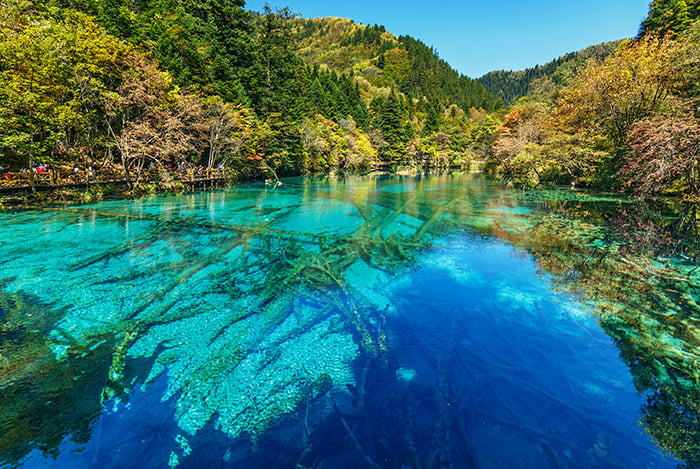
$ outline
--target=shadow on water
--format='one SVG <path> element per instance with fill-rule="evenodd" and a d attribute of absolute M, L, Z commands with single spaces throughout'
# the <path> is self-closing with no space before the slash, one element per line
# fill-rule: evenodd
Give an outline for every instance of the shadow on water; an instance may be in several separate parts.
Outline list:
<path fill-rule="evenodd" d="M 65 311 L 44 302 L 37 297 L 19 292 L 10 294 L 0 288 L 0 426 L 3 437 L 0 441 L 0 463 L 14 465 L 33 450 L 38 448 L 47 455 L 55 455 L 64 438 L 70 437 L 77 444 L 85 443 L 91 438 L 90 425 L 98 416 L 100 409 L 100 395 L 105 384 L 109 362 L 108 341 L 97 338 L 88 345 L 64 343 L 65 360 L 57 360 L 47 337 Z"/>
<path fill-rule="evenodd" d="M 699 248 L 697 206 L 638 201 L 631 205 L 622 205 L 616 201 L 586 203 L 585 199 L 547 204 L 547 211 L 527 231 L 527 236 L 517 230 L 499 235 L 532 254 L 541 271 L 554 275 L 553 281 L 559 288 L 576 293 L 593 301 L 600 326 L 613 341 L 623 361 L 630 369 L 635 387 L 647 399 L 641 409 L 641 424 L 663 450 L 685 462 L 686 467 L 700 467 L 700 371 L 697 347 L 700 342 L 700 309 L 696 301 L 700 296 L 700 274 L 697 263 Z"/>
<path fill-rule="evenodd" d="M 106 393 L 126 398 L 121 382 L 138 379 L 138 372 L 150 366 L 142 360 L 131 360 L 128 369 L 118 382 L 110 369 L 119 353 L 119 344 L 114 333 L 85 338 L 79 343 L 69 338 L 51 334 L 59 330 L 56 325 L 67 312 L 35 296 L 21 292 L 9 293 L 4 290 L 7 281 L 0 285 L 0 430 L 3 436 L 0 440 L 0 467 L 15 467 L 32 452 L 51 459 L 57 458 L 66 445 L 80 448 L 95 441 L 95 428 L 101 433 L 99 425 Z M 93 452 L 85 466 L 99 465 L 98 452 Z"/>
<path fill-rule="evenodd" d="M 6 215 L 10 250 L 2 264 L 8 277 L 0 290 L 2 319 L 0 421 L 4 433 L 1 464 L 33 466 L 52 460 L 56 467 L 122 467 L 135 459 L 144 465 L 179 467 L 415 468 L 460 467 L 616 468 L 673 466 L 635 426 L 638 419 L 659 448 L 691 468 L 700 466 L 700 355 L 700 330 L 697 207 L 562 190 L 512 191 L 485 180 L 457 175 L 434 176 L 318 178 L 273 189 L 252 185 L 233 190 Z M 64 264 L 41 258 L 27 266 L 28 242 L 38 235 L 41 241 L 51 242 Z M 58 292 L 50 305 L 39 300 L 40 291 Z M 76 237 L 90 240 L 91 250 L 81 250 Z"/>

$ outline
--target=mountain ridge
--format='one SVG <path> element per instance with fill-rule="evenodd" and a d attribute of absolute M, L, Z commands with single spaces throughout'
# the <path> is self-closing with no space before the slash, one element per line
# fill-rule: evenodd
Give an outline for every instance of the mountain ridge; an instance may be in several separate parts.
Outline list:
<path fill-rule="evenodd" d="M 520 70 L 493 70 L 477 79 L 486 89 L 506 105 L 512 105 L 519 99 L 529 94 L 533 83 L 545 77 L 549 78 L 556 84 L 561 86 L 565 85 L 585 66 L 587 61 L 594 58 L 600 61 L 611 54 L 624 39 L 589 46 L 583 49 L 565 54 L 544 64 Z"/>
<path fill-rule="evenodd" d="M 347 18 L 335 17 L 295 18 L 295 31 L 299 40 L 296 52 L 308 64 L 314 66 L 325 66 L 339 73 L 354 75 L 369 98 L 386 93 L 386 89 L 394 89 L 409 97 L 420 99 L 424 98 L 433 105 L 444 109 L 455 103 L 460 109 L 480 108 L 491 111 L 501 105 L 477 81 L 458 72 L 436 54 L 435 49 L 410 36 L 395 36 L 382 25 L 364 25 Z"/>

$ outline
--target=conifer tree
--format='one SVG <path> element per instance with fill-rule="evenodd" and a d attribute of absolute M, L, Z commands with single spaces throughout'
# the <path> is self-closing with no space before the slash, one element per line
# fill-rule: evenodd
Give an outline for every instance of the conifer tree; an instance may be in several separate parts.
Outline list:
<path fill-rule="evenodd" d="M 405 131 L 401 124 L 401 108 L 399 100 L 393 91 L 383 102 L 377 118 L 377 123 L 384 139 L 388 143 L 388 148 L 385 154 L 387 160 L 394 161 L 401 157 L 405 149 L 406 136 Z"/>
<path fill-rule="evenodd" d="M 437 111 L 432 104 L 428 103 L 426 106 L 426 117 L 425 122 L 423 128 L 422 135 L 426 136 L 438 131 L 439 129 L 439 116 Z"/>

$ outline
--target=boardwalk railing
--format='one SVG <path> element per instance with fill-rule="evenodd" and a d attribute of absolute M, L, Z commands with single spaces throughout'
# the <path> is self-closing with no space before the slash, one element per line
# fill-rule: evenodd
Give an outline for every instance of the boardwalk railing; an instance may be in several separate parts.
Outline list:
<path fill-rule="evenodd" d="M 54 187 L 65 187 L 82 186 L 91 184 L 126 183 L 124 172 L 113 168 L 104 168 L 97 170 L 86 169 L 75 171 L 60 171 L 51 169 L 44 172 L 32 172 L 35 186 L 41 188 Z M 222 181 L 226 179 L 226 169 L 189 168 L 175 169 L 147 169 L 131 174 L 131 181 L 137 183 L 176 181 L 186 183 L 192 183 L 210 181 Z M 0 175 L 0 188 L 11 189 L 31 188 L 30 172 L 7 172 Z"/>

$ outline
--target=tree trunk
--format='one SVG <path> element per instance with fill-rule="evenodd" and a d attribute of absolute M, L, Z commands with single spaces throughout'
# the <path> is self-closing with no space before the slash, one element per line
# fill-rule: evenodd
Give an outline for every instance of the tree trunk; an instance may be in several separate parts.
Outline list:
<path fill-rule="evenodd" d="M 28 165 L 27 169 L 30 183 L 31 190 L 33 195 L 37 195 L 36 182 L 34 177 L 33 166 L 33 158 L 31 152 L 30 153 L 28 157 Z"/>
<path fill-rule="evenodd" d="M 128 188 L 131 189 L 132 187 L 128 165 L 127 160 L 125 157 L 124 153 L 120 150 L 120 157 L 123 167 L 125 176 L 125 180 Z"/>
<path fill-rule="evenodd" d="M 124 171 L 125 176 L 125 180 L 128 188 L 131 189 L 132 185 L 129 172 L 126 155 L 125 154 L 125 149 L 121 146 L 117 137 L 112 128 L 111 124 L 107 118 L 106 123 L 109 131 L 117 146 L 119 150 L 120 155 L 120 159 L 122 163 Z"/>
<path fill-rule="evenodd" d="M 212 169 L 214 165 L 216 157 L 216 150 L 215 145 L 217 144 L 218 136 L 218 131 L 214 129 L 216 124 L 212 124 L 212 127 L 210 131 L 209 144 L 209 155 L 207 168 Z"/>
<path fill-rule="evenodd" d="M 689 192 L 693 195 L 697 196 L 700 192 L 698 184 L 697 161 L 693 160 L 691 163 L 689 173 L 687 177 L 688 181 L 689 188 Z"/>

